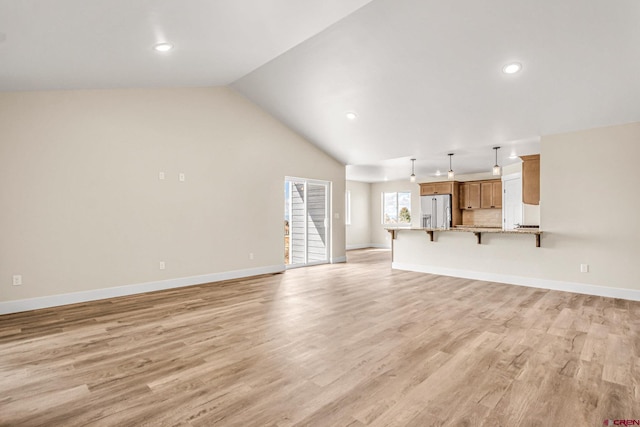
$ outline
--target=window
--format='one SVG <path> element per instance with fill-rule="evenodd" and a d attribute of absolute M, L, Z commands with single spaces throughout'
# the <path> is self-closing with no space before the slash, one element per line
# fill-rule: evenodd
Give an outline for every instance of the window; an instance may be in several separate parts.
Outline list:
<path fill-rule="evenodd" d="M 347 225 L 351 225 L 351 193 L 349 190 L 346 192 L 345 209 L 346 209 L 345 216 L 345 224 Z"/>
<path fill-rule="evenodd" d="M 384 224 L 411 225 L 411 192 L 392 192 L 388 193 L 382 193 L 382 223 Z"/>

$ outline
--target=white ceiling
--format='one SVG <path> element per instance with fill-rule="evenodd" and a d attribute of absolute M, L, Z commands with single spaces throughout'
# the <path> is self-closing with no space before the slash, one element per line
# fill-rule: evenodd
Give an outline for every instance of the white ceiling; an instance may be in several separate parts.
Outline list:
<path fill-rule="evenodd" d="M 454 0 L 93 0 L 0 0 L 0 91 L 27 90 L 224 85 L 229 84 L 346 165 L 349 179 L 376 181 L 406 178 L 410 171 L 410 157 L 415 157 L 419 181 L 449 168 L 447 153 L 454 152 L 453 167 L 458 174 L 488 171 L 494 162 L 493 146 L 501 145 L 499 164 L 509 164 L 508 155 L 539 152 L 539 136 L 640 120 L 640 2 L 636 0 Z M 504 75 L 501 66 L 511 61 L 522 62 L 524 69 L 517 75 Z M 157 54 L 151 47 L 162 40 L 175 44 L 174 51 Z M 346 111 L 357 112 L 357 121 L 346 120 Z"/>
<path fill-rule="evenodd" d="M 326 28 L 371 0 L 0 0 L 0 91 L 30 90 L 197 86 L 227 85 Z M 151 48 L 159 42 L 171 42 L 176 48 L 169 53 L 159 54 Z"/>

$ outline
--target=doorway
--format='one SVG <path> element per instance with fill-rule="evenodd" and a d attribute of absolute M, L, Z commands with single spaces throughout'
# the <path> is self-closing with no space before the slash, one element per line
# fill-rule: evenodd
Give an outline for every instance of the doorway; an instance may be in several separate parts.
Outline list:
<path fill-rule="evenodd" d="M 284 226 L 285 248 L 285 267 L 291 268 L 325 263 L 329 263 L 329 248 L 330 226 L 329 216 L 330 182 L 300 178 L 285 177 L 285 222 Z"/>

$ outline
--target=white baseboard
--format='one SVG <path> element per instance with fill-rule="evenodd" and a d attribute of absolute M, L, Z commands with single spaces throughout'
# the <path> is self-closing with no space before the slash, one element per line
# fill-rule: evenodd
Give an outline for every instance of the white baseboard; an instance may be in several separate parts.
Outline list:
<path fill-rule="evenodd" d="M 365 249 L 370 248 L 374 248 L 391 249 L 391 246 L 387 244 L 369 243 L 365 244 L 349 245 L 346 246 L 346 250 Z"/>
<path fill-rule="evenodd" d="M 352 250 L 359 249 L 370 248 L 371 246 L 371 244 L 356 244 L 352 245 L 346 245 L 346 250 Z"/>
<path fill-rule="evenodd" d="M 617 288 L 571 282 L 552 280 L 510 275 L 455 269 L 446 268 L 435 266 L 420 265 L 392 262 L 392 268 L 394 269 L 449 276 L 478 280 L 516 285 L 545 289 L 562 291 L 583 294 L 629 300 L 640 301 L 640 290 Z"/>
<path fill-rule="evenodd" d="M 342 257 L 337 257 L 331 258 L 331 261 L 329 261 L 333 264 L 338 263 L 343 263 L 347 262 L 347 257 L 345 256 L 340 256 Z"/>
<path fill-rule="evenodd" d="M 282 272 L 286 269 L 284 265 L 274 265 L 249 269 L 238 270 L 187 277 L 135 284 L 85 291 L 19 300 L 7 301 L 0 302 L 0 314 L 6 314 L 65 305 L 150 292 L 221 281 L 267 274 Z"/>

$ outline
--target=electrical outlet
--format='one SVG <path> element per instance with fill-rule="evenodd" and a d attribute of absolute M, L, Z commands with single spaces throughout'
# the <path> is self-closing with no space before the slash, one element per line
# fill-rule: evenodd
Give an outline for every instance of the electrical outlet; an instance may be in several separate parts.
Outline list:
<path fill-rule="evenodd" d="M 166 266 L 164 261 L 160 261 L 159 264 L 159 269 L 161 270 L 165 270 Z"/>
<path fill-rule="evenodd" d="M 159 180 L 165 180 L 165 172 L 159 172 Z"/>
<path fill-rule="evenodd" d="M 180 182 L 184 182 L 185 180 L 185 174 L 183 173 L 179 173 L 179 180 Z"/>
<path fill-rule="evenodd" d="M 22 276 L 20 275 L 13 275 L 12 279 L 12 283 L 14 286 L 18 286 L 22 285 Z"/>
<path fill-rule="evenodd" d="M 254 259 L 254 253 L 249 253 L 249 259 L 252 260 Z"/>
<path fill-rule="evenodd" d="M 580 267 L 580 272 L 583 273 L 588 273 L 589 271 L 589 265 L 587 264 L 581 264 Z"/>

